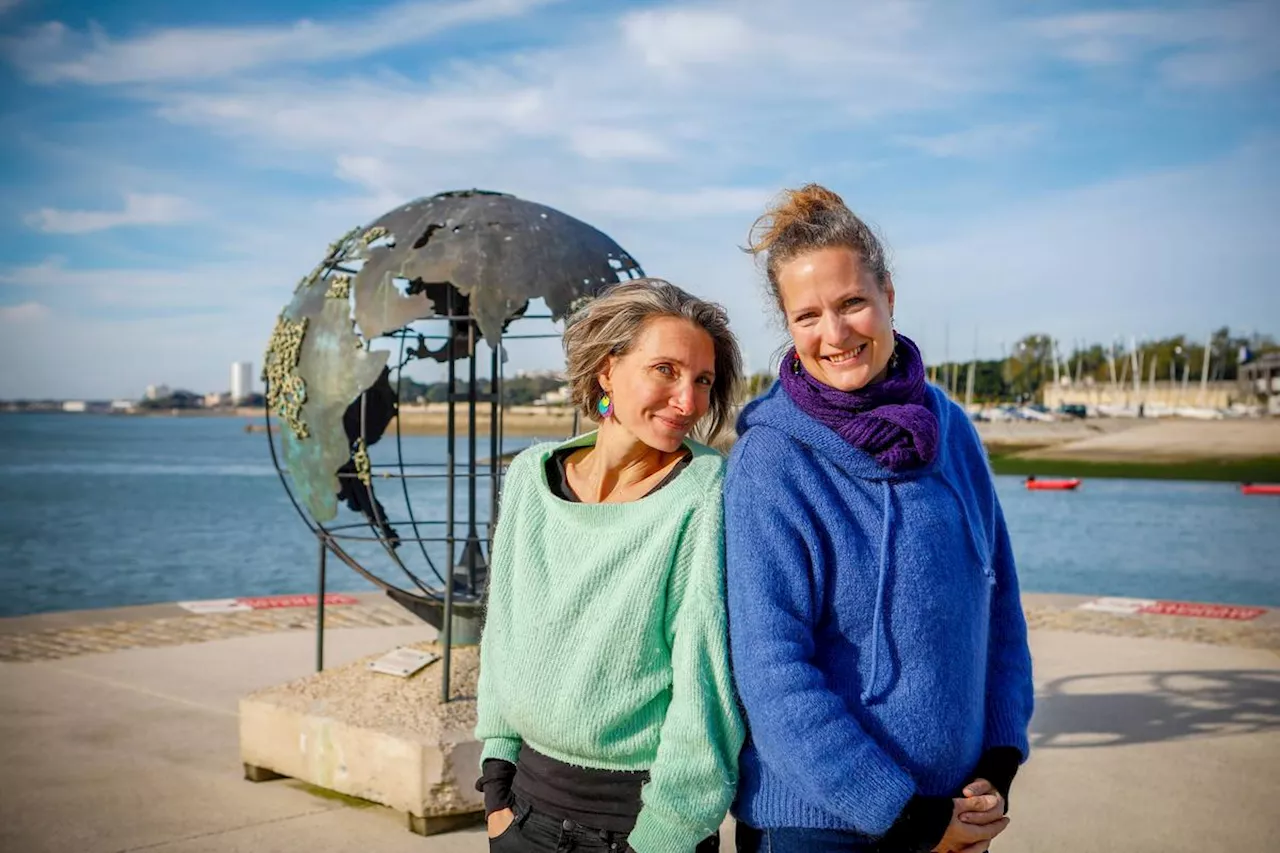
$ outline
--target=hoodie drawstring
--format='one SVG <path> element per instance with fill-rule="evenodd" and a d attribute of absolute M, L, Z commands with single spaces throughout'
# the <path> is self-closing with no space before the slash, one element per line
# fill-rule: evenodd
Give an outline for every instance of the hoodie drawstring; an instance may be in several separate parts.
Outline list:
<path fill-rule="evenodd" d="M 864 703 L 870 703 L 880 696 L 882 681 L 885 685 L 892 680 L 892 672 L 885 679 L 881 678 L 880 657 L 884 657 L 888 668 L 892 668 L 890 642 L 884 622 L 889 568 L 889 550 L 893 519 L 892 490 L 888 480 L 882 480 L 883 506 L 883 521 L 879 555 L 878 578 L 873 615 L 870 668 L 872 677 L 862 691 L 861 698 Z"/>
<path fill-rule="evenodd" d="M 961 517 L 964 522 L 967 542 L 981 565 L 984 576 L 989 586 L 993 588 L 997 586 L 997 580 L 992 563 L 992 557 L 990 551 L 994 544 L 994 535 L 988 534 L 990 538 L 989 542 L 981 544 L 977 541 L 968 508 L 968 504 L 956 487 L 946 476 L 939 477 L 956 499 Z M 994 511 L 991 517 L 995 518 Z"/>

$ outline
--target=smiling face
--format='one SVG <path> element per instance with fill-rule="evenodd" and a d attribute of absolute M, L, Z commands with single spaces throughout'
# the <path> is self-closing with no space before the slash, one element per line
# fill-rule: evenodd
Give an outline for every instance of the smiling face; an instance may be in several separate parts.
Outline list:
<path fill-rule="evenodd" d="M 857 254 L 848 248 L 832 247 L 804 253 L 781 265 L 776 276 L 779 294 L 789 331 L 804 369 L 817 380 L 840 391 L 855 391 L 883 378 L 894 349 L 892 322 L 894 295 L 891 280 L 882 286 L 863 267 Z"/>
<path fill-rule="evenodd" d="M 712 338 L 706 331 L 685 319 L 674 317 L 657 317 L 645 323 L 628 351 L 622 356 L 611 356 L 598 378 L 602 388 L 610 395 L 613 406 L 612 420 L 644 444 L 666 452 L 674 452 L 709 409 L 715 376 L 715 350 Z"/>

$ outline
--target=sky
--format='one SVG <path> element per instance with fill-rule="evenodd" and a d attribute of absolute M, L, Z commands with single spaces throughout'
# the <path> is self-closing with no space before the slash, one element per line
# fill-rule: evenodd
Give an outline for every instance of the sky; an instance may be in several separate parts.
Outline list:
<path fill-rule="evenodd" d="M 333 238 L 407 200 L 461 187 L 501 190 L 560 209 L 607 232 L 654 274 L 726 306 L 752 369 L 765 369 L 783 341 L 760 271 L 742 250 L 752 221 L 781 190 L 815 180 L 836 190 L 887 241 L 897 293 L 898 328 L 923 346 L 927 360 L 993 358 L 1026 333 L 1045 333 L 1070 342 L 1204 334 L 1223 325 L 1239 332 L 1280 333 L 1280 3 L 1233 3 L 887 2 L 619 2 L 615 0 L 412 0 L 383 4 L 294 0 L 184 4 L 137 0 L 93 4 L 50 0 L 0 0 L 0 317 L 0 398 L 138 398 L 149 383 L 213 392 L 228 389 L 233 360 L 260 360 L 276 316 Z M 507 370 L 559 367 L 559 345 L 545 341 L 514 349 Z"/>

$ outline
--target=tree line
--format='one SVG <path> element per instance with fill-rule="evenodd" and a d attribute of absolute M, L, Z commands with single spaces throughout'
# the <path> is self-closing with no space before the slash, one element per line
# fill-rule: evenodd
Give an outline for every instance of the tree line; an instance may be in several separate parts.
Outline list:
<path fill-rule="evenodd" d="M 529 405 L 547 393 L 564 385 L 564 379 L 548 376 L 522 376 L 502 379 L 502 393 L 504 405 Z M 442 403 L 448 400 L 448 381 L 420 383 L 407 376 L 401 376 L 399 380 L 399 398 L 402 403 Z M 490 383 L 488 379 L 477 380 L 478 394 L 485 395 L 490 394 Z M 456 394 L 466 395 L 468 384 L 466 380 L 458 379 L 454 381 Z"/>
<path fill-rule="evenodd" d="M 1056 378 L 1088 383 L 1133 385 L 1135 370 L 1144 385 L 1154 376 L 1155 381 L 1200 382 L 1205 366 L 1206 339 L 1196 341 L 1185 335 L 1146 341 L 1065 345 L 1047 334 L 1030 334 L 1017 341 L 1002 359 L 940 362 L 928 366 L 929 379 L 963 401 L 966 395 L 969 368 L 972 362 L 974 375 L 972 399 L 978 403 L 1014 401 L 1029 402 L 1036 399 L 1041 389 Z M 1208 381 L 1236 381 L 1241 363 L 1267 353 L 1280 351 L 1280 347 L 1272 335 L 1235 335 L 1225 326 L 1209 336 Z M 751 399 L 768 389 L 775 378 L 772 373 L 760 372 L 750 376 L 742 397 Z"/>

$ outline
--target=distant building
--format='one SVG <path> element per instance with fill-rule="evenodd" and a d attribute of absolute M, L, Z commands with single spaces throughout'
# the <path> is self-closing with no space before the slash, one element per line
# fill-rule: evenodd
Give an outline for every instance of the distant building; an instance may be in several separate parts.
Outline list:
<path fill-rule="evenodd" d="M 157 385 L 147 385 L 144 396 L 148 400 L 156 400 L 165 398 L 171 396 L 171 390 L 168 385 L 161 384 Z"/>
<path fill-rule="evenodd" d="M 534 406 L 562 406 L 570 403 L 572 390 L 570 386 L 566 385 L 545 393 L 532 402 Z"/>
<path fill-rule="evenodd" d="M 62 409 L 64 412 L 75 413 L 83 413 L 87 411 L 88 407 L 86 402 L 82 401 L 67 401 L 62 404 Z"/>
<path fill-rule="evenodd" d="M 1238 382 L 1245 395 L 1257 398 L 1268 403 L 1274 412 L 1280 408 L 1280 383 L 1280 352 L 1272 352 L 1260 356 L 1238 367 Z"/>
<path fill-rule="evenodd" d="M 204 395 L 203 401 L 206 408 L 214 408 L 226 405 L 230 402 L 231 398 L 230 394 L 223 392 L 211 392 Z"/>
<path fill-rule="evenodd" d="M 549 379 L 563 381 L 565 378 L 563 371 L 551 370 L 524 370 L 522 369 L 515 372 L 515 378 L 522 379 Z"/>
<path fill-rule="evenodd" d="M 253 393 L 253 380 L 252 361 L 238 361 L 233 363 L 231 370 L 231 387 L 230 396 L 232 404 L 239 404 L 249 399 Z"/>
<path fill-rule="evenodd" d="M 110 403 L 110 410 L 114 412 L 130 412 L 134 410 L 135 406 L 134 402 L 129 400 L 115 400 Z"/>

